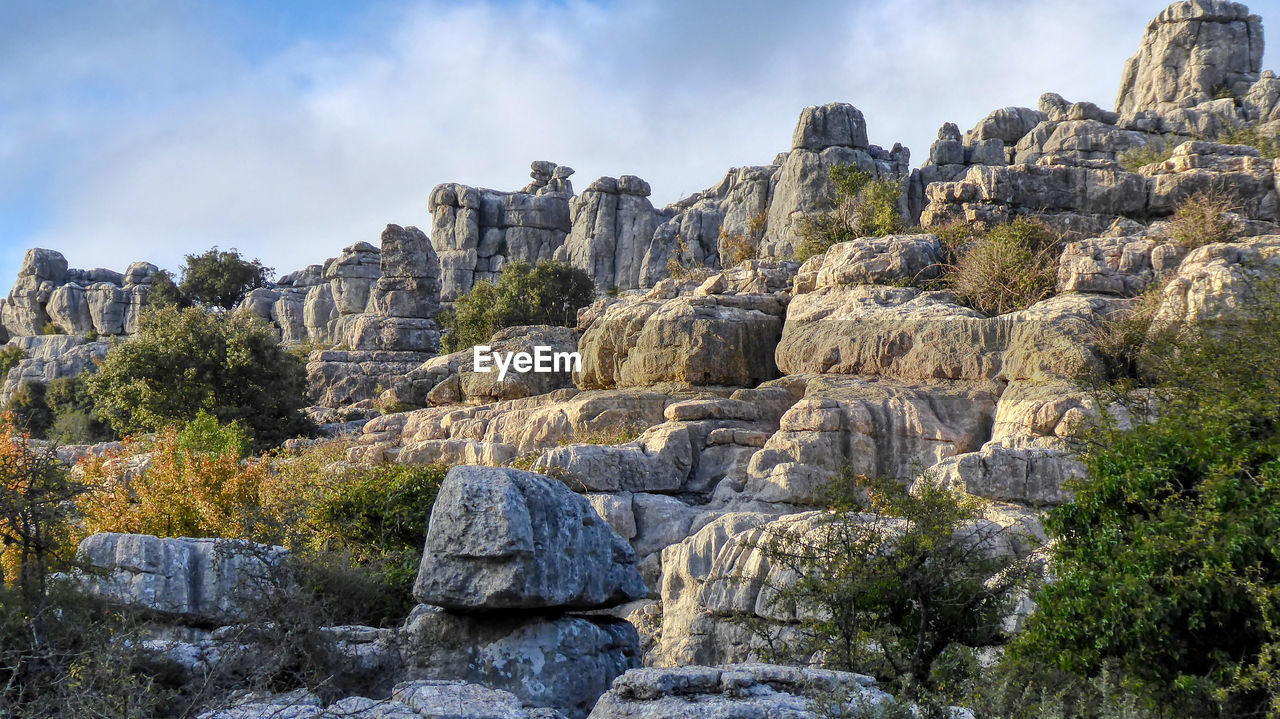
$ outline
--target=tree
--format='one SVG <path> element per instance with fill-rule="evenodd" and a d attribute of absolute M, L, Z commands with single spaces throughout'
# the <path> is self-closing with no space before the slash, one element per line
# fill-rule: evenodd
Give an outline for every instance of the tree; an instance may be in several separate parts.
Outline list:
<path fill-rule="evenodd" d="M 1002 529 L 984 520 L 981 500 L 933 482 L 921 481 L 911 492 L 901 480 L 853 477 L 847 472 L 831 486 L 831 512 L 817 518 L 817 526 L 802 532 L 783 530 L 767 533 L 757 546 L 771 563 L 783 569 L 784 581 L 772 588 L 774 608 L 794 607 L 801 639 L 788 645 L 783 660 L 819 656 L 832 668 L 872 674 L 916 700 L 934 699 L 939 684 L 934 667 L 950 648 L 987 646 L 1002 639 L 1002 621 L 1030 574 L 1031 563 L 998 554 Z M 764 627 L 770 645 L 780 645 L 777 627 Z"/>
<path fill-rule="evenodd" d="M 113 350 L 87 384 L 100 413 L 120 435 L 153 431 L 193 420 L 202 409 L 223 423 L 238 422 L 251 431 L 256 445 L 264 447 L 309 431 L 311 425 L 299 411 L 305 404 L 305 367 L 300 359 L 281 349 L 272 329 L 259 319 L 231 313 L 211 313 L 199 308 L 168 307 L 150 310 L 141 315 L 136 339 Z"/>
<path fill-rule="evenodd" d="M 1176 716 L 1274 716 L 1280 713 L 1280 457 L 1280 365 L 1280 334 L 1274 326 L 1280 303 L 1268 288 L 1238 318 L 1157 341 L 1143 358 L 1144 376 L 1154 378 L 1152 385 L 1122 394 L 1119 399 L 1150 420 L 1128 431 L 1105 423 L 1086 444 L 1087 478 L 1076 484 L 1074 501 L 1052 512 L 1046 525 L 1056 540 L 1052 558 L 1057 581 L 1045 587 L 1038 597 L 1039 609 L 1016 648 L 1029 659 L 1092 678 L 1109 665 L 1118 666 L 1128 683 L 1153 705 L 1172 710 Z"/>
<path fill-rule="evenodd" d="M 578 309 L 591 303 L 594 298 L 594 285 L 584 271 L 567 263 L 543 261 L 533 266 L 523 263 L 508 264 L 502 271 L 497 282 L 478 282 L 469 292 L 458 299 L 451 310 L 442 314 L 440 320 L 446 331 L 442 343 L 446 351 L 453 352 L 486 342 L 495 332 L 506 327 L 545 324 L 563 326 L 574 326 Z"/>
<path fill-rule="evenodd" d="M 172 273 L 167 270 L 158 270 L 154 275 L 151 289 L 146 298 L 147 304 L 154 307 L 175 306 L 182 308 L 190 306 L 191 302 L 185 297 L 182 291 L 174 280 Z"/>
<path fill-rule="evenodd" d="M 231 309 L 242 300 L 247 292 L 264 285 L 275 270 L 256 260 L 246 261 L 235 248 L 221 252 L 216 246 L 203 253 L 187 255 L 180 285 L 181 294 L 188 302 Z"/>

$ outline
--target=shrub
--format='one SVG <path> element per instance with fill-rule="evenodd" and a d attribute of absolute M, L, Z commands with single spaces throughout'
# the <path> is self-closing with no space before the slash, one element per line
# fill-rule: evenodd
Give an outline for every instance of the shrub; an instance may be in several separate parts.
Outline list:
<path fill-rule="evenodd" d="M 27 380 L 22 382 L 12 394 L 6 408 L 22 428 L 32 436 L 39 438 L 45 437 L 55 418 L 47 400 L 47 386 L 41 382 Z"/>
<path fill-rule="evenodd" d="M 853 166 L 835 166 L 830 169 L 830 178 L 835 190 L 835 209 L 802 219 L 798 224 L 797 230 L 800 240 L 796 248 L 796 259 L 801 262 L 823 253 L 832 245 L 858 238 L 882 236 L 904 231 L 906 224 L 898 205 L 903 189 L 901 180 L 875 179 L 868 173 Z"/>
<path fill-rule="evenodd" d="M 719 251 L 722 268 L 730 268 L 746 261 L 758 259 L 760 254 L 760 243 L 764 235 L 767 224 L 767 211 L 751 216 L 744 233 L 729 233 L 722 227 L 719 234 Z"/>
<path fill-rule="evenodd" d="M 47 385 L 46 400 L 53 415 L 53 422 L 46 435 L 48 439 L 65 444 L 87 444 L 113 440 L 117 436 L 100 418 L 88 389 L 86 373 L 73 377 L 55 379 Z"/>
<path fill-rule="evenodd" d="M 0 350 L 0 381 L 7 377 L 10 371 L 22 360 L 26 358 L 26 353 L 19 347 L 15 345 L 7 345 Z"/>
<path fill-rule="evenodd" d="M 1119 161 L 1122 167 L 1129 172 L 1136 172 L 1141 168 L 1148 165 L 1166 161 L 1170 158 L 1177 143 L 1167 138 L 1162 137 L 1157 139 L 1153 139 L 1143 146 L 1133 148 L 1120 154 Z"/>
<path fill-rule="evenodd" d="M 768 535 L 757 544 L 767 558 L 796 579 L 772 588 L 774 607 L 794 607 L 800 622 L 801 642 L 787 645 L 785 659 L 818 655 L 832 668 L 870 673 L 894 685 L 903 695 L 926 699 L 941 689 L 940 661 L 953 646 L 988 646 L 1002 635 L 1001 621 L 1011 606 L 1016 591 L 1027 581 L 1027 567 L 985 551 L 972 524 L 982 516 L 981 503 L 963 493 L 923 481 L 913 493 L 896 479 L 874 480 L 846 473 L 833 485 L 832 510 L 817 529 L 806 533 L 779 531 Z"/>
<path fill-rule="evenodd" d="M 198 411 L 194 419 L 176 432 L 177 449 L 190 455 L 209 457 L 218 457 L 225 454 L 241 459 L 247 456 L 250 444 L 248 435 L 238 423 L 220 424 L 215 416 L 206 413 L 203 409 Z"/>
<path fill-rule="evenodd" d="M 574 326 L 577 310 L 590 304 L 594 298 L 594 285 L 584 271 L 567 263 L 542 261 L 533 266 L 522 263 L 510 263 L 502 270 L 496 283 L 482 281 L 476 283 L 472 290 L 456 300 L 452 309 L 441 314 L 439 320 L 446 331 L 441 344 L 447 352 L 455 352 L 487 341 L 498 331 L 506 327 L 542 324 L 564 326 Z"/>
<path fill-rule="evenodd" d="M 1044 662 L 1071 673 L 1094 678 L 1111 662 L 1144 699 L 1179 716 L 1259 716 L 1280 710 L 1280 676 L 1275 668 L 1280 644 L 1276 613 L 1280 608 L 1280 560 L 1274 539 L 1280 532 L 1280 412 L 1274 398 L 1280 393 L 1280 334 L 1274 326 L 1280 303 L 1270 288 L 1256 296 L 1238 319 L 1187 332 L 1147 354 L 1155 383 L 1129 395 L 1136 408 L 1153 401 L 1159 412 L 1151 421 L 1126 431 L 1104 424 L 1086 445 L 1087 478 L 1075 485 L 1075 500 L 1051 513 L 1046 527 L 1057 540 L 1052 553 L 1056 581 L 1038 595 L 1039 609 L 1017 647 L 1032 662 Z"/>
<path fill-rule="evenodd" d="M 1234 209 L 1231 201 L 1220 193 L 1213 191 L 1202 191 L 1180 202 L 1177 206 L 1169 223 L 1170 232 L 1174 242 L 1189 250 L 1216 242 L 1229 242 L 1237 236 L 1238 230 L 1228 214 Z"/>
<path fill-rule="evenodd" d="M 198 308 L 179 309 L 172 307 L 149 310 L 141 316 L 135 340 L 115 348 L 87 383 L 98 410 L 120 435 L 158 430 L 170 425 L 192 421 L 202 409 L 224 423 L 238 421 L 252 433 L 256 447 L 264 447 L 311 430 L 308 422 L 298 410 L 306 404 L 304 363 L 281 348 L 272 330 L 258 319 L 232 313 L 211 313 Z"/>
<path fill-rule="evenodd" d="M 182 298 L 189 302 L 227 309 L 235 307 L 250 290 L 263 286 L 273 273 L 273 269 L 265 266 L 257 259 L 250 261 L 244 259 L 236 249 L 221 252 L 216 246 L 203 253 L 187 255 L 179 288 Z M 157 287 L 153 284 L 153 293 Z"/>
<path fill-rule="evenodd" d="M 59 335 L 64 333 L 61 327 L 52 322 L 48 322 L 40 329 L 40 334 L 44 336 Z"/>
<path fill-rule="evenodd" d="M 1062 245 L 1062 238 L 1040 221 L 1017 217 L 1010 223 L 997 226 L 984 232 L 980 229 L 968 242 L 960 243 L 955 236 L 948 239 L 955 252 L 941 279 L 941 284 L 954 291 L 958 302 L 989 315 L 996 315 L 1023 309 L 1054 294 L 1056 288 L 1059 257 Z"/>
<path fill-rule="evenodd" d="M 1273 133 L 1266 133 L 1255 125 L 1225 131 L 1217 136 L 1216 141 L 1225 144 L 1247 145 L 1258 149 L 1264 158 L 1271 159 L 1280 158 L 1280 139 Z"/>

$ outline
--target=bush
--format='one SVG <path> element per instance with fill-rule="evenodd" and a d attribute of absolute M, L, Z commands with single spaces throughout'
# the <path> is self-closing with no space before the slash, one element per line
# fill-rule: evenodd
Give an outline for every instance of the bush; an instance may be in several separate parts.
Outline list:
<path fill-rule="evenodd" d="M 832 245 L 862 237 L 884 236 L 903 231 L 907 226 L 898 205 L 903 189 L 901 180 L 875 179 L 868 173 L 853 166 L 835 166 L 830 169 L 830 179 L 835 188 L 835 209 L 812 217 L 802 218 L 797 227 L 800 241 L 796 248 L 796 259 L 801 262 L 825 252 Z"/>
<path fill-rule="evenodd" d="M 456 300 L 452 309 L 441 314 L 439 320 L 446 331 L 441 344 L 447 352 L 455 352 L 486 342 L 498 331 L 507 327 L 526 325 L 541 325 L 575 326 L 577 310 L 590 304 L 594 298 L 594 286 L 585 272 L 567 263 L 542 261 L 533 266 L 522 263 L 511 263 L 502 270 L 496 283 L 482 281 L 475 284 L 471 291 Z"/>
<path fill-rule="evenodd" d="M 310 424 L 298 410 L 306 404 L 304 363 L 281 348 L 272 329 L 257 319 L 231 313 L 211 313 L 198 308 L 179 309 L 172 307 L 144 311 L 135 340 L 115 348 L 87 383 L 98 410 L 120 435 L 159 430 L 169 425 L 189 423 L 203 410 L 225 423 L 238 421 L 251 432 L 256 446 L 261 448 L 310 431 Z"/>
<path fill-rule="evenodd" d="M 764 235 L 767 225 L 767 211 L 752 216 L 744 233 L 729 233 L 722 227 L 719 234 L 719 250 L 721 267 L 727 269 L 746 261 L 758 259 L 760 251 L 760 243 Z"/>
<path fill-rule="evenodd" d="M 1158 416 L 1128 432 L 1105 424 L 1086 445 L 1087 478 L 1076 485 L 1074 501 L 1052 512 L 1046 526 L 1057 540 L 1052 555 L 1057 582 L 1045 587 L 1038 597 L 1040 608 L 1017 647 L 1031 662 L 1044 662 L 1068 672 L 1094 678 L 1111 663 L 1146 701 L 1178 716 L 1262 716 L 1280 712 L 1280 624 L 1280 557 L 1275 540 L 1280 528 L 1280 408 L 1274 400 L 1280 393 L 1280 332 L 1274 326 L 1280 303 L 1270 288 L 1256 297 L 1239 319 L 1185 333 L 1146 353 L 1156 383 L 1128 394 L 1135 410 L 1154 404 Z"/>
<path fill-rule="evenodd" d="M 53 415 L 53 422 L 46 435 L 49 440 L 64 444 L 88 444 L 114 440 L 116 436 L 109 426 L 101 420 L 88 389 L 86 373 L 73 377 L 55 379 L 47 385 L 46 400 Z"/>
<path fill-rule="evenodd" d="M 0 381 L 7 377 L 10 371 L 22 360 L 26 358 L 26 353 L 19 347 L 15 345 L 7 345 L 0 350 Z"/>
<path fill-rule="evenodd" d="M 1059 256 L 1062 248 L 1062 238 L 1040 221 L 1017 217 L 1012 222 L 984 231 L 980 227 L 962 243 L 955 235 L 948 238 L 952 255 L 940 281 L 941 285 L 954 291 L 958 302 L 989 315 L 998 315 L 1026 308 L 1053 295 L 1056 289 Z"/>
<path fill-rule="evenodd" d="M 5 409 L 12 414 L 16 422 L 33 437 L 44 438 L 54 421 L 54 414 L 47 403 L 47 389 L 44 383 L 29 380 L 22 382 L 12 394 Z"/>
<path fill-rule="evenodd" d="M 1215 141 L 1225 144 L 1247 145 L 1258 149 L 1264 158 L 1271 159 L 1280 158 L 1280 139 L 1273 133 L 1266 133 L 1255 125 L 1226 131 L 1218 135 Z"/>
<path fill-rule="evenodd" d="M 928 700 L 946 686 L 941 669 L 948 651 L 962 646 L 984 646 L 994 643 L 1002 635 L 1002 619 L 1011 607 L 1016 591 L 1027 581 L 1027 567 L 984 551 L 972 526 L 982 515 L 982 504 L 963 493 L 922 481 L 913 493 L 896 479 L 873 480 L 845 473 L 833 486 L 832 511 L 819 528 L 802 536 L 783 531 L 767 535 L 758 545 L 769 561 L 796 579 L 770 590 L 777 592 L 771 603 L 778 608 L 794 607 L 800 620 L 801 642 L 786 646 L 784 660 L 819 655 L 829 667 L 872 674 L 892 685 L 905 696 Z"/>
<path fill-rule="evenodd" d="M 1171 235 L 1174 242 L 1189 250 L 1212 243 L 1232 241 L 1238 234 L 1238 230 L 1231 218 L 1226 215 L 1233 210 L 1232 202 L 1222 194 L 1212 191 L 1202 191 L 1184 200 L 1178 204 L 1169 222 Z"/>
<path fill-rule="evenodd" d="M 236 249 L 221 252 L 216 246 L 203 253 L 187 255 L 179 288 L 182 298 L 187 301 L 212 307 L 231 309 L 239 303 L 250 290 L 263 286 L 275 270 L 265 266 L 257 259 L 250 261 L 244 259 Z"/>
<path fill-rule="evenodd" d="M 1129 172 L 1136 172 L 1145 166 L 1166 161 L 1172 156 L 1172 152 L 1178 144 L 1169 138 L 1162 137 L 1150 141 L 1145 145 L 1128 150 L 1120 154 L 1119 161 L 1122 167 Z"/>

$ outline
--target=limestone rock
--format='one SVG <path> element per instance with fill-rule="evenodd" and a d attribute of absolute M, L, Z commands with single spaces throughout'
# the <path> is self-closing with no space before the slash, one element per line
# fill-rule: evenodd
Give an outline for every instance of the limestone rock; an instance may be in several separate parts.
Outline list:
<path fill-rule="evenodd" d="M 894 698 L 876 687 L 873 677 L 829 670 L 762 664 L 740 664 L 715 667 L 689 666 L 676 669 L 634 669 L 619 677 L 592 712 L 589 719 L 667 719 L 671 717 L 713 717 L 725 719 L 810 719 L 836 712 L 838 716 L 873 716 L 880 705 L 892 702 Z"/>
<path fill-rule="evenodd" d="M 1097 361 L 1083 340 L 1089 327 L 1110 313 L 1113 301 L 1094 295 L 1064 295 L 1048 299 L 1028 309 L 992 318 L 952 303 L 949 294 L 873 285 L 821 287 L 792 300 L 776 354 L 779 369 L 786 374 L 816 373 L 875 375 L 908 379 L 1012 379 L 1069 376 Z"/>
<path fill-rule="evenodd" d="M 713 296 L 618 303 L 586 328 L 579 346 L 582 359 L 581 387 L 594 388 L 646 386 L 665 381 L 685 382 L 696 385 L 752 386 L 777 376 L 772 354 L 781 328 L 782 303 L 770 296 Z"/>
<path fill-rule="evenodd" d="M 313 401 L 322 406 L 335 408 L 377 398 L 380 388 L 386 388 L 431 357 L 431 353 L 412 351 L 353 351 L 319 351 L 310 353 L 306 367 L 309 392 Z"/>
<path fill-rule="evenodd" d="M 570 211 L 573 219 L 571 231 L 563 246 L 556 251 L 555 259 L 569 262 L 584 269 L 594 282 L 597 291 L 605 292 L 614 287 L 623 290 L 641 287 L 642 268 L 657 227 L 663 218 L 646 197 L 650 194 L 649 184 L 634 176 L 625 175 L 620 178 L 603 177 L 595 181 L 582 194 L 570 200 Z"/>
<path fill-rule="evenodd" d="M 599 518 L 588 502 L 553 479 L 521 470 L 462 466 L 450 470 L 435 502 L 414 594 L 421 601 L 460 611 L 557 608 L 604 608 L 645 596 L 646 591 L 634 564 L 636 558 L 630 546 Z"/>
<path fill-rule="evenodd" d="M 51 294 L 46 309 L 51 321 L 59 327 L 64 333 L 82 335 L 94 329 L 91 313 L 85 290 L 79 284 L 69 283 L 56 288 Z"/>
<path fill-rule="evenodd" d="M 1235 243 L 1214 243 L 1191 251 L 1162 291 L 1160 303 L 1152 323 L 1155 330 L 1205 324 L 1229 319 L 1237 314 L 1259 284 L 1280 276 L 1280 235 L 1269 235 L 1241 240 Z"/>
<path fill-rule="evenodd" d="M 1225 145 L 1207 142 L 1190 141 L 1177 146 L 1167 161 L 1142 168 L 1141 173 L 1148 178 L 1148 212 L 1153 215 L 1171 214 L 1179 203 L 1198 193 L 1211 192 L 1225 200 L 1242 216 L 1248 219 L 1273 221 L 1280 217 L 1280 197 L 1276 195 L 1274 162 L 1261 157 L 1257 148 L 1240 145 Z"/>
<path fill-rule="evenodd" d="M 988 443 L 980 451 L 956 455 L 943 460 L 929 469 L 917 482 L 932 482 L 964 491 L 969 494 L 999 501 L 1038 506 L 1063 504 L 1073 497 L 1065 483 L 1085 476 L 1085 466 L 1065 451 L 1048 448 L 1026 447 L 1012 447 L 999 443 Z"/>
<path fill-rule="evenodd" d="M 942 248 L 937 236 L 921 234 L 917 235 L 894 235 L 872 238 L 862 238 L 833 245 L 813 264 L 805 267 L 796 280 L 797 292 L 815 287 L 830 287 L 861 284 L 889 284 L 899 282 L 917 282 L 934 278 L 941 272 Z"/>
<path fill-rule="evenodd" d="M 399 643 L 409 679 L 461 680 L 512 693 L 526 706 L 556 708 L 572 719 L 583 719 L 616 676 L 639 665 L 638 635 L 632 625 L 608 618 L 561 617 L 557 619 L 503 615 L 468 616 L 449 613 L 436 607 L 418 605 L 400 631 Z"/>
<path fill-rule="evenodd" d="M 1193 106 L 1212 99 L 1222 90 L 1240 98 L 1258 80 L 1263 52 L 1263 37 L 1260 17 L 1250 14 L 1246 5 L 1224 0 L 1191 0 L 1173 3 L 1148 24 L 1138 52 L 1126 62 L 1116 103 L 1117 111 L 1123 114 L 1145 111 L 1161 112 Z"/>
<path fill-rule="evenodd" d="M 173 538 L 165 539 L 147 535 L 106 533 L 89 536 L 79 544 L 78 555 L 102 573 L 81 577 L 81 585 L 88 593 L 109 601 L 159 613 L 180 622 L 213 624 L 239 620 L 252 616 L 258 603 L 271 597 L 273 592 L 288 590 L 292 583 L 282 567 L 288 550 L 235 540 Z"/>
<path fill-rule="evenodd" d="M 1066 245 L 1060 258 L 1058 281 L 1058 292 L 1083 292 L 1125 296 L 1136 296 L 1159 277 L 1164 277 L 1174 272 L 1186 251 L 1178 245 L 1147 236 L 1125 237 L 1103 237 L 1071 242 Z"/>
<path fill-rule="evenodd" d="M 0 396 L 6 401 L 23 382 L 38 382 L 46 384 L 58 379 L 70 378 L 95 369 L 98 363 L 105 359 L 110 346 L 106 341 L 89 342 L 79 335 L 38 335 L 14 337 L 7 346 L 20 348 L 24 356 L 3 380 Z"/>

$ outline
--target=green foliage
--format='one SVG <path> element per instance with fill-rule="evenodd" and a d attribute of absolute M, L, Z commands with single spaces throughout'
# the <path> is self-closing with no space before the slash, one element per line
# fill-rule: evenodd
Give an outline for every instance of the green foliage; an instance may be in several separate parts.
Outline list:
<path fill-rule="evenodd" d="M 274 271 L 256 259 L 249 261 L 244 259 L 236 249 L 221 252 L 216 246 L 203 253 L 187 255 L 179 288 L 182 296 L 188 301 L 207 306 L 231 309 L 242 300 L 248 291 L 264 285 Z"/>
<path fill-rule="evenodd" d="M 1264 158 L 1271 159 L 1280 158 L 1280 138 L 1273 133 L 1265 133 L 1258 126 L 1254 125 L 1226 131 L 1218 135 L 1215 141 L 1225 144 L 1247 145 L 1258 149 Z"/>
<path fill-rule="evenodd" d="M 46 400 L 54 419 L 47 433 L 47 438 L 62 444 L 85 444 L 114 440 L 116 436 L 109 426 L 99 418 L 87 385 L 87 375 L 83 374 L 68 378 L 60 378 L 49 383 L 46 392 Z"/>
<path fill-rule="evenodd" d="M 64 334 L 63 329 L 53 322 L 48 322 L 41 328 L 40 333 L 41 335 L 46 336 Z"/>
<path fill-rule="evenodd" d="M 158 270 L 153 277 L 153 282 L 146 300 L 148 306 L 155 307 L 165 307 L 172 306 L 183 308 L 190 306 L 191 302 L 185 297 L 175 281 L 172 273 L 167 270 Z"/>
<path fill-rule="evenodd" d="M 567 263 L 542 261 L 533 266 L 523 263 L 512 263 L 503 268 L 496 283 L 482 281 L 475 284 L 472 290 L 458 299 L 451 310 L 443 313 L 438 318 L 446 331 L 442 339 L 444 350 L 453 352 L 486 342 L 496 332 L 506 327 L 542 324 L 564 326 L 574 326 L 577 310 L 591 303 L 594 298 L 594 286 L 585 272 Z"/>
<path fill-rule="evenodd" d="M 47 389 L 45 383 L 27 380 L 22 382 L 11 396 L 6 409 L 13 414 L 17 423 L 34 437 L 40 438 L 45 437 L 55 418 L 47 400 Z"/>
<path fill-rule="evenodd" d="M 217 457 L 228 454 L 242 459 L 248 455 L 251 440 L 241 425 L 236 422 L 221 424 L 216 417 L 200 409 L 194 419 L 177 431 L 177 446 L 179 450 L 188 454 Z"/>
<path fill-rule="evenodd" d="M 900 481 L 853 478 L 847 472 L 833 486 L 831 512 L 811 531 L 778 530 L 758 544 L 771 562 L 795 573 L 796 580 L 775 588 L 777 608 L 795 607 L 803 639 L 786 647 L 784 659 L 802 659 L 819 653 L 829 667 L 872 674 L 913 698 L 930 698 L 956 685 L 945 670 L 947 652 L 957 645 L 984 646 L 1001 639 L 1001 621 L 1027 577 L 1026 567 L 985 550 L 991 534 L 978 535 L 983 508 L 973 497 L 924 481 L 911 493 Z"/>
<path fill-rule="evenodd" d="M 1129 172 L 1136 172 L 1141 168 L 1147 165 L 1165 162 L 1170 158 L 1177 143 L 1166 137 L 1162 137 L 1152 140 L 1141 146 L 1130 149 L 1120 154 L 1119 161 L 1122 167 Z"/>
<path fill-rule="evenodd" d="M 98 409 L 120 435 L 158 430 L 168 425 L 189 423 L 202 409 L 222 423 L 239 422 L 252 433 L 256 447 L 268 446 L 310 431 L 309 423 L 298 410 L 305 405 L 305 370 L 302 361 L 280 348 L 272 329 L 257 319 L 231 313 L 213 313 L 197 308 L 180 309 L 169 307 L 146 311 L 140 319 L 136 339 L 113 350 L 87 384 Z"/>
<path fill-rule="evenodd" d="M 945 238 L 951 257 L 940 281 L 941 285 L 954 291 L 958 302 L 989 315 L 996 315 L 1023 309 L 1054 294 L 1056 289 L 1058 265 L 1063 239 L 1041 221 L 1019 217 L 1008 223 L 983 231 L 979 228 L 962 241 L 957 235 Z"/>
<path fill-rule="evenodd" d="M 1270 288 L 1258 295 L 1239 319 L 1183 333 L 1150 350 L 1144 360 L 1155 383 L 1127 396 L 1136 412 L 1155 404 L 1157 416 L 1127 432 L 1104 425 L 1086 446 L 1087 478 L 1076 485 L 1074 501 L 1052 512 L 1046 525 L 1057 540 L 1052 553 L 1057 581 L 1045 587 L 1038 597 L 1040 608 L 1017 648 L 1027 657 L 1082 676 L 1097 676 L 1110 662 L 1142 698 L 1179 716 L 1274 716 L 1280 713 L 1280 624 L 1280 543 L 1280 407 L 1274 399 L 1280 395 L 1280 332 L 1274 326 L 1280 303 Z"/>
<path fill-rule="evenodd" d="M 835 188 L 835 209 L 802 219 L 798 226 L 800 241 L 796 248 L 796 259 L 801 262 L 823 253 L 832 245 L 862 237 L 876 237 L 902 232 L 907 226 L 898 205 L 903 189 L 902 181 L 874 178 L 870 174 L 851 165 L 831 167 L 830 178 Z"/>
<path fill-rule="evenodd" d="M 0 379 L 7 377 L 10 371 L 22 360 L 26 358 L 26 353 L 19 347 L 15 345 L 6 345 L 0 351 Z"/>

